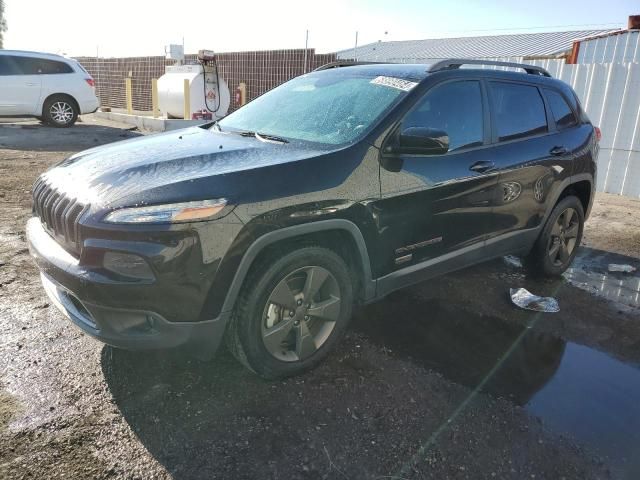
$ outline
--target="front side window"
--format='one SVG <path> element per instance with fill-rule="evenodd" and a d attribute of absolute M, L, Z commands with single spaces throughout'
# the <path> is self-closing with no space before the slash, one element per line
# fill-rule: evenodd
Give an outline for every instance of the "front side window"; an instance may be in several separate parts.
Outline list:
<path fill-rule="evenodd" d="M 21 72 L 16 62 L 16 57 L 8 55 L 0 55 L 0 76 L 16 75 L 20 75 Z"/>
<path fill-rule="evenodd" d="M 437 86 L 430 90 L 419 102 L 415 109 L 411 111 L 403 121 L 402 128 L 417 127 L 425 127 L 444 131 L 449 136 L 449 151 L 483 144 L 483 128 L 484 124 L 481 87 L 479 81 L 458 81 Z"/>
<path fill-rule="evenodd" d="M 372 75 L 362 72 L 350 72 L 345 69 L 334 69 L 304 75 L 287 82 L 264 94 L 218 122 L 222 130 L 255 132 L 298 140 L 337 145 L 353 142 L 374 126 L 376 122 L 394 104 L 406 95 L 417 83 L 407 79 Z"/>
<path fill-rule="evenodd" d="M 561 130 L 575 126 L 577 122 L 573 112 L 562 95 L 553 90 L 545 89 L 545 93 L 558 129 Z"/>
<path fill-rule="evenodd" d="M 491 95 L 495 121 L 499 141 L 504 141 L 522 138 L 548 132 L 544 103 L 539 91 L 535 86 L 498 82 L 490 82 Z"/>

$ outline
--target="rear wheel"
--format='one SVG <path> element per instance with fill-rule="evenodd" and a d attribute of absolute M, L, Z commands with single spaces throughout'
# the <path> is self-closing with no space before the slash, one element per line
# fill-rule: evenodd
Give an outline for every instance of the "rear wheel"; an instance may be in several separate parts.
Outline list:
<path fill-rule="evenodd" d="M 568 268 L 575 256 L 581 241 L 584 225 L 584 212 L 580 200 L 574 196 L 568 196 L 561 200 L 552 211 L 542 232 L 527 259 L 528 265 L 537 273 L 547 276 L 559 276 Z"/>
<path fill-rule="evenodd" d="M 72 126 L 77 120 L 79 112 L 75 102 L 66 96 L 60 95 L 49 98 L 45 103 L 43 109 L 43 119 L 50 126 L 63 128 Z"/>
<path fill-rule="evenodd" d="M 312 368 L 325 358 L 343 334 L 351 315 L 353 296 L 353 287 L 348 269 L 343 259 L 330 250 L 320 247 L 305 247 L 290 253 L 275 261 L 262 263 L 254 270 L 248 279 L 238 300 L 237 308 L 227 334 L 227 344 L 234 355 L 249 368 L 264 378 L 276 378 L 296 375 Z"/>

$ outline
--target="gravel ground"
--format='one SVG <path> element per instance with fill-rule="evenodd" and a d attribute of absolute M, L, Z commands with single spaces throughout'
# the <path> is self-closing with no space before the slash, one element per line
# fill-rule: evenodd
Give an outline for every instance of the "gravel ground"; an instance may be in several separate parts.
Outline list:
<path fill-rule="evenodd" d="M 531 327 L 534 332 L 598 349 L 626 362 L 640 363 L 640 323 L 637 309 L 625 308 L 560 281 L 539 283 L 497 261 L 398 292 L 374 305 L 360 309 L 346 339 L 328 361 L 306 376 L 268 383 L 245 371 L 223 350 L 211 362 L 200 362 L 175 352 L 135 353 L 111 349 L 85 336 L 49 305 L 25 242 L 24 227 L 30 215 L 30 186 L 38 174 L 75 151 L 137 134 L 100 123 L 90 117 L 73 129 L 61 131 L 26 122 L 19 125 L 0 125 L 0 449 L 0 478 L 180 478 L 287 478 L 472 479 L 485 478 L 588 479 L 616 477 L 605 458 L 575 440 L 550 431 L 541 420 L 527 412 L 513 395 L 479 393 L 472 383 L 419 360 L 421 345 L 403 349 L 403 342 L 392 342 L 399 321 L 405 322 L 409 333 L 422 329 L 433 316 L 451 320 L 463 330 L 495 320 L 505 325 L 495 336 L 496 360 L 508 349 L 510 339 Z M 615 252 L 636 265 L 640 256 L 640 202 L 609 195 L 598 195 L 584 239 L 588 249 Z M 563 312 L 554 318 L 513 309 L 506 292 L 514 284 L 557 297 Z"/>

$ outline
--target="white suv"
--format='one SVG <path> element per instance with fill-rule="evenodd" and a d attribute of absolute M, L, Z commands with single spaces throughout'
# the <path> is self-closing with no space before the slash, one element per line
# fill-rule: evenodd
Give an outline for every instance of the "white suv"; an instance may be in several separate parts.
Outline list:
<path fill-rule="evenodd" d="M 67 127 L 74 124 L 79 114 L 93 113 L 99 106 L 99 101 L 96 96 L 94 80 L 89 74 L 77 61 L 57 55 L 51 54 L 21 51 L 0 50 L 0 116 L 34 116 L 54 127 Z"/>

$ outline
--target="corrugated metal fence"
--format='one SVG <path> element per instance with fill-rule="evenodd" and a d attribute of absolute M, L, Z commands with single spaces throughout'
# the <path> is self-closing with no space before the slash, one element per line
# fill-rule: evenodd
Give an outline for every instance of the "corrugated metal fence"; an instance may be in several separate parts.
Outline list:
<path fill-rule="evenodd" d="M 527 62 L 546 68 L 553 76 L 566 82 L 574 88 L 592 122 L 601 128 L 603 134 L 598 164 L 597 190 L 640 198 L 640 64 L 636 62 L 596 64 L 566 64 L 562 61 L 554 60 L 540 60 Z"/>

